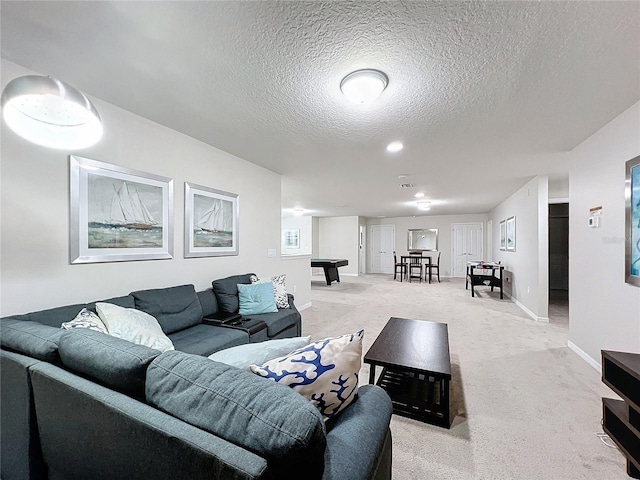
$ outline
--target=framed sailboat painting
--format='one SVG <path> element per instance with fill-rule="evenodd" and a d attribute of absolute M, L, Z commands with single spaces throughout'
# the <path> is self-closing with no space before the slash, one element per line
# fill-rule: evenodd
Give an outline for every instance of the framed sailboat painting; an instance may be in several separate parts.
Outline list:
<path fill-rule="evenodd" d="M 87 263 L 130 261 L 173 258 L 173 179 L 72 155 L 70 159 L 70 260 L 72 264 Z"/>
<path fill-rule="evenodd" d="M 239 199 L 237 194 L 185 182 L 185 258 L 213 256 L 230 256 L 239 254 L 238 236 L 239 232 Z"/>

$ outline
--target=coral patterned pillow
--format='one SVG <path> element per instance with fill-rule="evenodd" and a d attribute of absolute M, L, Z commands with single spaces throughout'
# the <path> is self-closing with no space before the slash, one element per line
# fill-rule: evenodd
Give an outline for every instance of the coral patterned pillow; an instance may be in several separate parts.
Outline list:
<path fill-rule="evenodd" d="M 253 373 L 291 387 L 312 402 L 318 409 L 325 420 L 334 417 L 354 400 L 358 385 L 358 374 L 361 367 L 362 345 L 364 330 L 354 333 L 318 341 L 296 350 L 288 355 L 276 358 L 260 365 L 251 365 L 250 368 Z"/>

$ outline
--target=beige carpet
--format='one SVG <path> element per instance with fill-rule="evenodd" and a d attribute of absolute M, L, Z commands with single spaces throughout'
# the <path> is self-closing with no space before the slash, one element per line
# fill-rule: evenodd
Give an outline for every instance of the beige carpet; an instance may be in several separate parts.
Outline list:
<path fill-rule="evenodd" d="M 365 275 L 358 277 L 343 277 L 342 282 L 327 286 L 323 277 L 312 277 L 312 306 L 303 311 L 303 333 L 315 339 L 365 329 L 364 354 L 391 316 L 437 321 L 448 324 L 453 377 L 451 407 L 455 416 L 450 431 L 395 415 L 391 423 L 393 438 L 393 476 L 394 480 L 437 479 L 543 479 L 547 480 L 608 479 L 628 479 L 624 458 L 618 450 L 607 447 L 595 434 L 601 431 L 601 396 L 616 397 L 601 383 L 600 374 L 567 347 L 568 317 L 566 302 L 559 301 L 550 308 L 551 323 L 546 324 L 533 321 L 511 301 L 482 286 L 476 298 L 472 298 L 462 279 L 443 279 L 442 284 L 395 282 L 390 275 Z M 364 364 L 359 376 L 361 384 L 368 381 L 369 366 Z"/>

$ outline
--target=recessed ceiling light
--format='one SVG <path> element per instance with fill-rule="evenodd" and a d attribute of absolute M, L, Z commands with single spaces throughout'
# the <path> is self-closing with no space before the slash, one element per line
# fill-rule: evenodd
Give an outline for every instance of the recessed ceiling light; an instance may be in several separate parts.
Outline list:
<path fill-rule="evenodd" d="M 425 196 L 426 195 L 422 192 L 417 192 L 415 195 L 416 198 L 421 198 Z"/>
<path fill-rule="evenodd" d="M 364 69 L 349 73 L 341 82 L 340 89 L 350 102 L 357 104 L 362 104 L 370 102 L 376 99 L 384 90 L 388 84 L 388 77 L 381 71 L 370 69 Z"/>
<path fill-rule="evenodd" d="M 403 145 L 402 142 L 396 141 L 389 143 L 386 148 L 388 152 L 396 153 L 403 149 Z"/>
<path fill-rule="evenodd" d="M 424 210 L 429 210 L 430 208 L 430 202 L 428 201 L 423 201 L 425 200 L 416 202 L 419 209 Z"/>

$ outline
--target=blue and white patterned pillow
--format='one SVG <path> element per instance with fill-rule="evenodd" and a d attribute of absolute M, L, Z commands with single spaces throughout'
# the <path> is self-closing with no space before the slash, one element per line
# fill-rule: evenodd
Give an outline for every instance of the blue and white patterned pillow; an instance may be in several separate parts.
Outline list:
<path fill-rule="evenodd" d="M 334 417 L 354 400 L 358 385 L 358 376 L 361 366 L 363 330 L 354 333 L 317 341 L 299 349 L 285 356 L 276 358 L 260 365 L 251 365 L 250 368 L 253 373 L 291 387 L 312 402 L 318 409 L 325 420 Z"/>
<path fill-rule="evenodd" d="M 97 314 L 87 308 L 83 308 L 73 320 L 61 324 L 61 328 L 65 329 L 80 328 L 85 328 L 103 333 L 108 334 L 107 328 Z"/>

